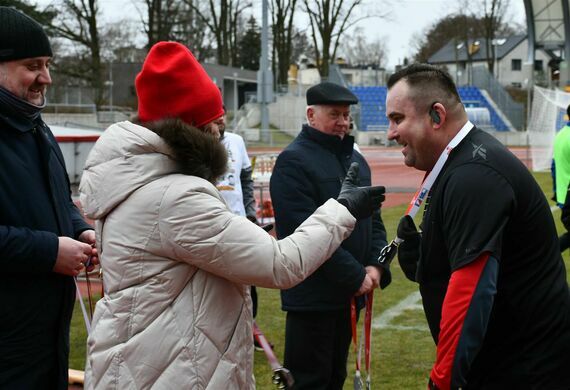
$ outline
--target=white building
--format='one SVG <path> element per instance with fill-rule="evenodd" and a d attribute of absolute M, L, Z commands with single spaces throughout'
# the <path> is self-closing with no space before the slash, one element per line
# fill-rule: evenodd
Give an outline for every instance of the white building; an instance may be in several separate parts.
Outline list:
<path fill-rule="evenodd" d="M 380 86 L 385 85 L 386 71 L 384 68 L 380 68 L 376 66 L 356 67 L 351 67 L 344 65 L 340 66 L 340 70 L 347 83 L 352 86 Z"/>
<path fill-rule="evenodd" d="M 487 57 L 493 52 L 489 51 L 494 49 L 496 59 L 494 67 L 495 78 L 504 86 L 526 88 L 531 76 L 531 66 L 525 62 L 528 57 L 528 43 L 525 35 L 515 35 L 510 37 L 496 38 L 488 51 L 484 38 L 469 40 L 469 51 L 471 55 L 471 62 L 469 64 L 465 42 L 450 41 L 428 59 L 428 63 L 441 66 L 445 66 L 458 85 L 472 84 L 470 67 L 487 67 Z M 548 84 L 550 75 L 549 61 L 550 57 L 542 51 L 537 51 L 534 66 L 534 84 Z"/>

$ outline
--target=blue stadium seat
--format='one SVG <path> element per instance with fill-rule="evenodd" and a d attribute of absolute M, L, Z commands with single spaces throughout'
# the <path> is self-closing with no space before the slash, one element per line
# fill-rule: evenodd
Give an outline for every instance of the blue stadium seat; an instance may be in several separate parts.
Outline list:
<path fill-rule="evenodd" d="M 479 89 L 473 86 L 467 86 L 463 87 L 459 87 L 458 90 L 460 97 L 466 106 L 479 107 L 484 107 L 488 109 L 490 113 L 491 122 L 497 131 L 507 131 L 509 130 L 507 126 L 497 113 L 491 104 L 487 100 L 484 96 Z"/>
<path fill-rule="evenodd" d="M 361 104 L 361 117 L 360 130 L 365 131 L 368 125 L 381 125 L 388 126 L 388 122 L 385 111 L 385 101 L 388 88 L 379 86 L 371 87 L 354 86 L 350 88 L 359 99 Z M 463 87 L 458 87 L 459 96 L 466 106 L 475 107 L 484 107 L 489 110 L 492 124 L 497 131 L 508 131 L 508 127 L 501 119 L 492 106 L 480 91 L 479 89 L 473 86 L 467 86 Z"/>

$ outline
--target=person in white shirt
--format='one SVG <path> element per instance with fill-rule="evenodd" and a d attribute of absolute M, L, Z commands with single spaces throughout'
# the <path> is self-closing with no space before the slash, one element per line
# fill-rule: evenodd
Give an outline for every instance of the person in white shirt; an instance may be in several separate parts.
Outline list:
<path fill-rule="evenodd" d="M 225 131 L 225 116 L 222 116 L 219 120 L 218 126 L 220 130 L 220 140 L 226 149 L 228 154 L 228 170 L 218 181 L 217 187 L 230 208 L 237 215 L 245 216 L 254 223 L 257 223 L 252 173 L 252 168 L 243 138 L 237 134 Z"/>
<path fill-rule="evenodd" d="M 224 115 L 218 121 L 218 125 L 220 132 L 220 140 L 226 149 L 228 154 L 228 167 L 227 171 L 219 180 L 217 184 L 218 189 L 233 213 L 246 217 L 253 222 L 258 224 L 256 213 L 253 181 L 252 176 L 252 167 L 243 138 L 239 135 L 234 133 L 225 131 L 226 124 Z M 253 317 L 255 320 L 257 313 L 257 292 L 255 286 L 251 286 L 251 290 Z M 256 350 L 261 351 L 262 347 L 254 339 L 254 345 Z M 273 349 L 273 344 L 270 344 Z"/>

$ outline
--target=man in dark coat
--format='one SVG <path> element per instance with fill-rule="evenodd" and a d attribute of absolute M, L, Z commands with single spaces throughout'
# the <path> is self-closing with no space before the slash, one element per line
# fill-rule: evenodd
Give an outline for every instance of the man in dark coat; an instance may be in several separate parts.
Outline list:
<path fill-rule="evenodd" d="M 410 216 L 403 217 L 398 228 L 398 236 L 405 240 L 399 246 L 399 261 L 408 278 L 418 282 L 427 321 L 437 348 L 437 357 L 428 381 L 430 389 L 537 389 L 561 390 L 570 388 L 570 297 L 564 264 L 559 251 L 554 221 L 544 194 L 526 167 L 503 145 L 487 133 L 476 128 L 469 120 L 452 79 L 447 73 L 431 65 L 415 64 L 393 74 L 388 81 L 386 110 L 390 123 L 388 138 L 401 144 L 406 166 L 429 172 L 419 194 L 427 194 L 420 234 Z"/>
<path fill-rule="evenodd" d="M 380 251 L 386 243 L 386 234 L 378 206 L 371 218 L 359 220 L 353 232 L 327 262 L 312 275 L 296 287 L 282 291 L 282 309 L 287 311 L 284 365 L 291 370 L 298 389 L 342 389 L 347 374 L 346 365 L 351 336 L 350 302 L 354 295 L 360 296 L 371 291 L 380 284 L 383 288 L 390 283 L 390 271 L 381 267 L 377 261 Z M 353 148 L 355 139 L 349 135 L 350 105 L 357 103 L 357 97 L 349 90 L 333 83 L 323 82 L 307 90 L 307 113 L 308 125 L 304 125 L 299 135 L 278 157 L 270 180 L 270 189 L 275 215 L 277 237 L 282 238 L 290 234 L 317 208 L 330 198 L 337 198 L 344 177 L 352 161 L 360 165 L 360 186 L 371 186 L 371 172 L 363 156 Z"/>
<path fill-rule="evenodd" d="M 45 91 L 51 80 L 48 68 L 52 54 L 48 39 L 40 25 L 29 17 L 11 8 L 0 6 L 0 268 L 0 374 L 0 389 L 67 389 L 67 380 L 69 345 L 69 329 L 75 297 L 74 279 L 90 258 L 89 270 L 98 262 L 94 231 L 86 224 L 72 201 L 69 182 L 61 152 L 53 135 L 39 115 L 45 104 Z"/>

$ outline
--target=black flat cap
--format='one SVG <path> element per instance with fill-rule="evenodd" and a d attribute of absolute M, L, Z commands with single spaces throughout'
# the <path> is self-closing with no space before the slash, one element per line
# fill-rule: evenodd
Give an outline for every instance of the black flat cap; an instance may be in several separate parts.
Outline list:
<path fill-rule="evenodd" d="M 308 89 L 306 93 L 307 105 L 349 105 L 358 103 L 358 98 L 348 89 L 335 83 L 327 82 L 322 82 Z"/>

